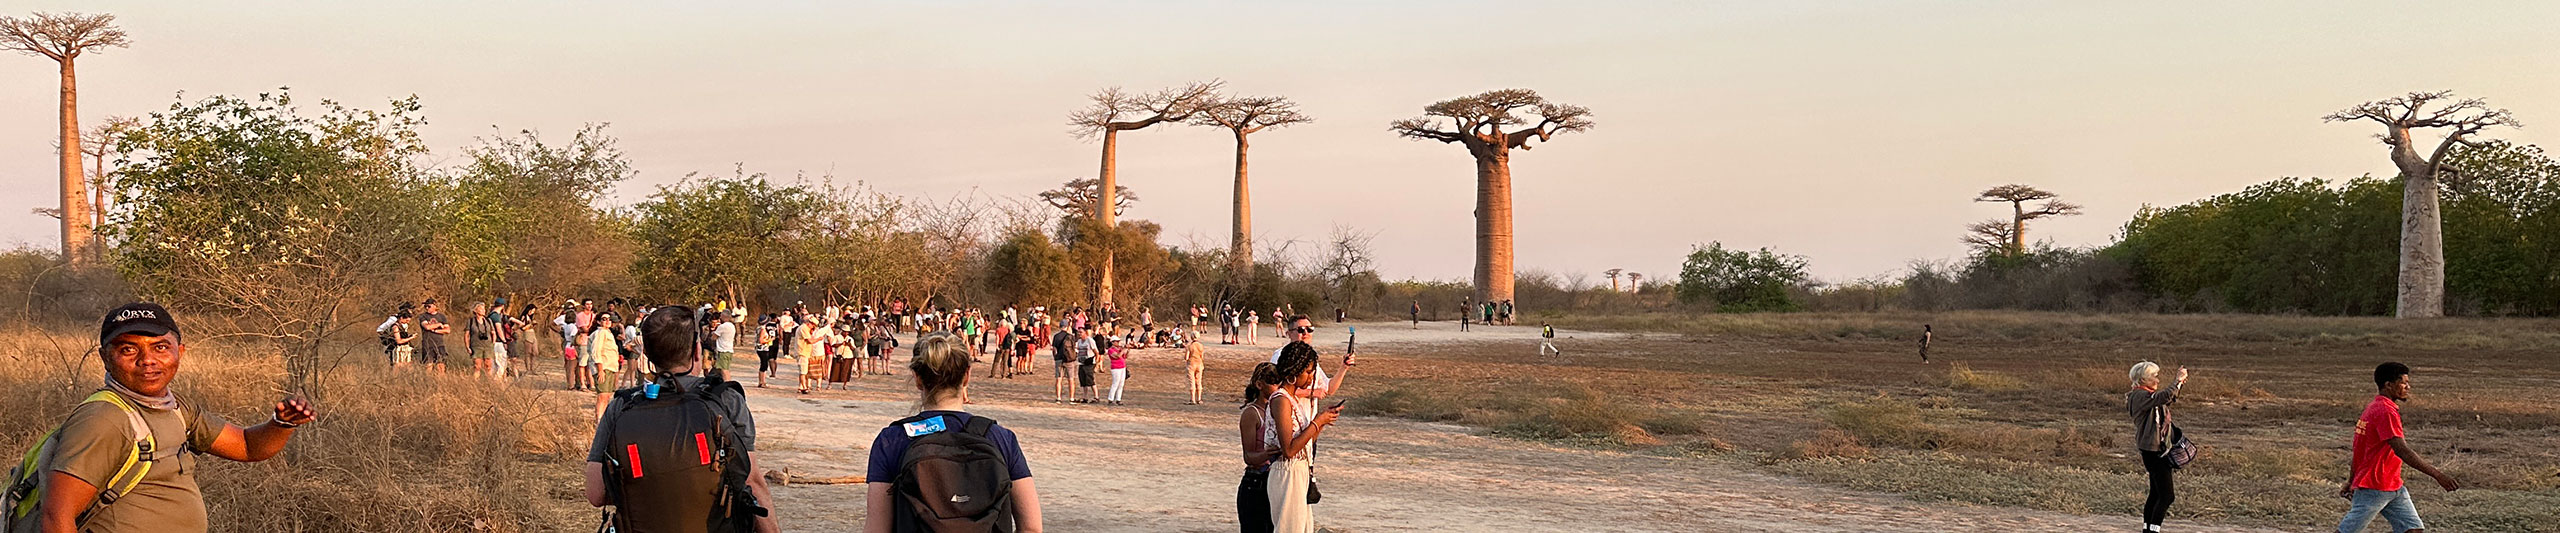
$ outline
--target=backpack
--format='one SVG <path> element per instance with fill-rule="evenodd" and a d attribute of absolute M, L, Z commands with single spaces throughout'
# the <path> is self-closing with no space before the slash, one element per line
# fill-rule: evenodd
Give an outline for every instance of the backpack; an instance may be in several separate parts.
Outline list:
<path fill-rule="evenodd" d="M 916 434 L 901 458 L 900 469 L 893 479 L 893 531 L 904 532 L 1010 532 L 1016 529 L 1011 504 L 1009 467 L 1001 450 L 988 436 L 996 421 L 975 415 L 957 431 L 947 430 L 948 415 L 918 415 L 897 421 L 893 426 Z"/>
<path fill-rule="evenodd" d="M 747 530 L 754 519 L 767 513 L 747 490 L 748 458 L 738 451 L 725 416 L 717 408 L 715 398 L 725 390 L 743 395 L 743 388 L 712 370 L 692 391 L 677 389 L 672 377 L 615 392 L 622 407 L 608 415 L 601 430 L 606 447 L 606 486 L 609 500 L 617 507 L 610 521 L 617 530 L 624 533 L 675 532 L 726 532 Z"/>
<path fill-rule="evenodd" d="M 88 518 L 131 491 L 146 477 L 158 460 L 156 439 L 142 417 L 138 406 L 113 391 L 99 389 L 81 403 L 102 402 L 112 404 L 125 413 L 137 437 L 121 466 L 107 480 L 88 510 L 82 513 L 78 521 L 85 524 Z M 24 454 L 20 464 L 10 472 L 10 481 L 4 497 L 0 497 L 0 509 L 7 513 L 0 520 L 6 527 L 0 530 L 13 533 L 36 531 L 39 518 L 35 512 L 41 497 L 37 492 L 43 472 L 38 466 L 52 454 L 59 428 L 49 432 Z"/>

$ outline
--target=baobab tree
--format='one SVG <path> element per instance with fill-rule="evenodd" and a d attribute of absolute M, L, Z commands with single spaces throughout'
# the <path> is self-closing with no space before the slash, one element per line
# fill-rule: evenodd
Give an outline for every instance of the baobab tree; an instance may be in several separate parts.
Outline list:
<path fill-rule="evenodd" d="M 1393 122 L 1389 128 L 1402 137 L 1463 145 L 1475 159 L 1477 180 L 1475 294 L 1479 301 L 1512 300 L 1514 287 L 1510 154 L 1513 149 L 1528 150 L 1532 139 L 1545 142 L 1562 133 L 1585 131 L 1594 126 L 1588 108 L 1549 101 L 1529 89 L 1502 89 L 1426 105 L 1423 115 Z"/>
<path fill-rule="evenodd" d="M 2377 136 L 2388 148 L 2404 189 L 2398 277 L 2396 315 L 2401 318 L 2430 318 L 2443 316 L 2445 267 L 2442 245 L 2440 198 L 2441 179 L 2457 169 L 2445 167 L 2446 158 L 2455 145 L 2478 146 L 2484 144 L 2470 137 L 2489 127 L 2521 126 L 2506 109 L 2492 109 L 2478 98 L 2454 100 L 2451 91 L 2421 92 L 2357 105 L 2323 117 L 2326 122 L 2372 120 L 2385 126 L 2386 132 Z M 2450 129 L 2429 154 L 2422 156 L 2412 130 L 2431 128 Z"/>
<path fill-rule="evenodd" d="M 1623 269 L 1613 269 L 1604 270 L 1604 276 L 1610 280 L 1612 292 L 1622 292 L 1619 282 Z"/>
<path fill-rule="evenodd" d="M 1092 105 L 1071 113 L 1069 123 L 1075 136 L 1085 139 L 1101 137 L 1102 151 L 1098 178 L 1100 197 L 1093 205 L 1119 205 L 1114 197 L 1118 188 L 1116 177 L 1116 140 L 1118 132 L 1142 129 L 1161 123 L 1183 123 L 1214 101 L 1223 82 L 1212 80 L 1140 95 L 1127 94 L 1115 86 L 1091 95 Z M 1097 304 L 1110 304 L 1113 299 L 1113 257 L 1106 253 L 1102 264 Z M 1117 210 L 1101 210 L 1096 215 L 1103 228 L 1117 227 Z"/>
<path fill-rule="evenodd" d="M 1310 122 L 1314 119 L 1300 112 L 1295 103 L 1284 97 L 1263 96 L 1259 97 L 1221 98 L 1210 104 L 1192 120 L 1195 124 L 1221 127 L 1230 131 L 1235 142 L 1234 181 L 1230 259 L 1231 275 L 1240 276 L 1249 274 L 1254 265 L 1253 256 L 1248 179 L 1248 136 L 1262 130 Z"/>
<path fill-rule="evenodd" d="M 1099 180 L 1094 178 L 1082 178 L 1068 181 L 1059 188 L 1041 192 L 1038 198 L 1061 211 L 1068 218 L 1097 218 L 1097 206 L 1101 205 L 1103 195 L 1099 191 Z M 1111 196 L 1115 205 L 1111 212 L 1113 216 L 1124 213 L 1127 207 L 1139 198 L 1126 187 L 1119 185 Z"/>
<path fill-rule="evenodd" d="M 2026 249 L 2025 228 L 2028 221 L 2049 217 L 2077 215 L 2081 213 L 2081 206 L 2058 200 L 2056 194 L 2024 185 L 2011 184 L 1994 187 L 1984 191 L 1974 200 L 1978 202 L 2006 202 L 2012 204 L 2013 212 L 2006 235 L 2008 239 L 2004 251 L 2006 256 L 2015 257 L 2022 255 Z M 1987 235 L 1978 224 L 1968 242 Z M 2028 211 L 2024 206 L 2027 202 L 2043 200 L 2038 209 Z"/>
<path fill-rule="evenodd" d="M 1993 219 L 1970 224 L 1962 241 L 1973 248 L 1975 255 L 1983 257 L 2009 257 L 2016 227 L 2015 222 Z"/>
<path fill-rule="evenodd" d="M 77 119 L 75 61 L 84 52 L 113 47 L 129 47 L 126 33 L 113 25 L 113 14 L 49 13 L 38 12 L 27 18 L 0 17 L 0 48 L 46 57 L 58 62 L 60 85 L 59 113 L 62 250 L 65 260 L 75 264 L 85 263 L 91 258 L 90 247 L 93 229 L 88 194 L 81 162 L 81 133 Z"/>
<path fill-rule="evenodd" d="M 1636 292 L 1640 293 L 1642 289 L 1641 281 L 1645 275 L 1637 272 L 1626 272 L 1625 274 L 1629 281 L 1629 292 Z"/>
<path fill-rule="evenodd" d="M 113 175 L 106 167 L 108 156 L 115 153 L 121 136 L 126 132 L 139 126 L 139 120 L 126 116 L 109 116 L 99 124 L 89 129 L 83 136 L 82 150 L 91 161 L 86 186 L 89 190 L 91 230 L 104 226 L 108 200 L 112 193 Z"/>

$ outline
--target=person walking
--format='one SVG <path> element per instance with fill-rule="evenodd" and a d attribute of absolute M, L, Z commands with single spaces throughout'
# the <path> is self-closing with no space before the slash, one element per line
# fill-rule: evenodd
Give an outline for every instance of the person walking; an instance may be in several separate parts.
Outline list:
<path fill-rule="evenodd" d="M 581 339 L 580 328 L 576 321 L 577 307 L 573 300 L 564 306 L 560 315 L 554 319 L 553 323 L 561 342 L 564 370 L 564 384 L 568 390 L 579 390 L 582 384 L 580 354 L 584 343 Z"/>
<path fill-rule="evenodd" d="M 699 347 L 700 326 L 695 310 L 680 305 L 656 308 L 640 320 L 642 349 L 659 375 L 643 385 L 614 394 L 598 420 L 584 466 L 583 495 L 592 507 L 615 506 L 610 525 L 622 532 L 754 531 L 768 533 L 780 530 L 765 504 L 773 500 L 754 456 L 756 428 L 743 389 L 716 368 L 704 368 Z"/>
<path fill-rule="evenodd" d="M 2127 412 L 2135 427 L 2134 442 L 2149 479 L 2148 496 L 2141 510 L 2146 532 L 2158 532 L 2170 506 L 2175 499 L 2173 474 L 2178 465 L 2168 456 L 2180 435 L 2172 420 L 2169 406 L 2177 400 L 2177 392 L 2189 375 L 2188 369 L 2179 368 L 2176 379 L 2163 388 L 2160 383 L 2160 367 L 2154 363 L 2145 361 L 2134 364 L 2128 372 L 2132 390 L 2127 393 Z"/>
<path fill-rule="evenodd" d="M 1202 374 L 1205 348 L 1198 340 L 1198 334 L 1194 332 L 1186 332 L 1184 345 L 1186 362 L 1186 373 L 1189 385 L 1190 399 L 1189 405 L 1199 405 L 1203 403 L 1203 393 Z M 1256 398 L 1250 394 L 1247 398 Z"/>
<path fill-rule="evenodd" d="M 1459 315 L 1461 319 L 1460 324 L 1460 331 L 1464 332 L 1469 331 L 1469 326 L 1472 320 L 1473 311 L 1472 304 L 1462 301 Z"/>
<path fill-rule="evenodd" d="M 1054 390 L 1053 401 L 1060 403 L 1068 403 L 1072 376 L 1071 365 L 1076 336 L 1070 331 L 1062 329 L 1052 332 L 1049 341 L 1053 359 L 1053 376 Z"/>
<path fill-rule="evenodd" d="M 1236 502 L 1239 526 L 1242 533 L 1271 533 L 1273 529 L 1268 480 L 1270 463 L 1278 457 L 1280 449 L 1277 434 L 1269 422 L 1271 418 L 1266 401 L 1281 380 L 1273 363 L 1257 363 L 1246 386 L 1239 416 L 1239 432 L 1245 469 L 1237 491 Z"/>
<path fill-rule="evenodd" d="M 88 395 L 36 449 L 30 474 L 37 483 L 28 494 L 34 530 L 50 533 L 199 532 L 210 530 L 211 521 L 197 479 L 196 454 L 241 462 L 262 462 L 282 452 L 298 427 L 316 422 L 317 412 L 308 401 L 294 394 L 274 403 L 272 420 L 245 428 L 234 425 L 217 414 L 186 405 L 171 388 L 188 348 L 173 315 L 159 304 L 136 301 L 110 310 L 101 321 L 98 354 L 105 374 L 104 385 Z M 135 473 L 129 469 L 138 463 L 146 467 Z"/>
<path fill-rule="evenodd" d="M 2397 532 L 2423 532 L 2425 527 L 2402 480 L 2402 465 L 2414 467 L 2435 480 L 2441 489 L 2450 492 L 2462 487 L 2456 479 L 2442 472 L 2420 457 L 2406 441 L 2398 405 L 2411 399 L 2410 368 L 2400 363 L 2387 362 L 2377 366 L 2373 378 L 2379 390 L 2359 417 L 2351 443 L 2351 469 L 2347 480 L 2337 494 L 2350 502 L 2350 508 L 2336 530 L 2342 533 L 2360 533 L 2378 513 Z"/>
<path fill-rule="evenodd" d="M 1312 346 L 1302 342 L 1293 342 L 1282 348 L 1282 359 L 1275 365 L 1277 373 L 1285 377 L 1285 384 L 1265 398 L 1271 415 L 1268 423 L 1272 425 L 1281 449 L 1277 459 L 1271 465 L 1266 483 L 1275 533 L 1314 533 L 1316 529 L 1312 508 L 1308 500 L 1312 473 L 1310 449 L 1321 433 L 1337 419 L 1342 408 L 1341 403 L 1319 411 L 1314 398 L 1307 393 L 1315 384 L 1317 355 Z"/>
<path fill-rule="evenodd" d="M 1556 337 L 1555 329 L 1550 324 L 1542 322 L 1541 329 L 1541 338 L 1538 356 L 1545 356 L 1551 352 L 1558 356 L 1562 356 L 1562 351 L 1553 345 L 1553 342 Z"/>
<path fill-rule="evenodd" d="M 1929 363 L 1929 350 L 1933 341 L 1933 332 L 1930 324 L 1924 324 L 1923 334 L 1919 341 L 1919 353 L 1921 361 L 1925 364 Z"/>
<path fill-rule="evenodd" d="M 1418 329 L 1420 308 L 1418 300 L 1414 300 L 1410 302 L 1411 307 L 1409 312 L 1413 328 Z"/>
<path fill-rule="evenodd" d="M 1043 531 L 1043 518 L 1034 479 L 1016 434 L 995 421 L 966 412 L 971 358 L 960 340 L 948 334 L 934 334 L 917 341 L 909 366 L 919 392 L 918 413 L 891 423 L 879 431 L 869 449 L 864 531 L 870 533 L 899 531 L 944 530 L 944 526 L 972 525 L 987 529 L 1033 533 Z M 931 472 L 906 467 L 924 462 L 942 463 L 958 461 L 960 468 L 941 468 Z M 964 449 L 992 449 L 993 456 L 955 452 Z M 918 505 L 931 507 L 931 517 Z"/>

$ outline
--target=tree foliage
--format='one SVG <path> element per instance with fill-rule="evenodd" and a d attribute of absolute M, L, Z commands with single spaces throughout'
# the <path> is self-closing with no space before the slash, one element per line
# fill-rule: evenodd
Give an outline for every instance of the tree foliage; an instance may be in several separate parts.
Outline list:
<path fill-rule="evenodd" d="M 1767 247 L 1754 252 L 1725 248 L 1717 241 L 1706 246 L 1696 247 L 1684 262 L 1676 290 L 1681 301 L 1694 305 L 1711 304 L 1720 312 L 1789 311 L 1800 308 L 1790 295 L 1791 289 L 1808 281 L 1807 262 L 1802 256 L 1777 254 Z"/>
<path fill-rule="evenodd" d="M 810 263 L 816 247 L 811 244 L 832 207 L 823 191 L 804 185 L 774 185 L 761 174 L 748 175 L 741 168 L 729 176 L 692 174 L 675 184 L 665 186 L 634 207 L 631 234 L 639 246 L 629 272 L 647 296 L 685 301 L 709 301 L 784 282 L 806 281 L 802 267 Z"/>
<path fill-rule="evenodd" d="M 437 248 L 460 288 L 472 292 L 529 292 L 552 296 L 599 285 L 620 272 L 630 253 L 625 231 L 594 203 L 634 174 L 627 159 L 601 125 L 587 125 L 561 146 L 544 142 L 536 132 L 524 131 L 515 136 L 483 138 L 465 153 L 470 159 L 462 168 L 436 181 L 430 195 L 438 201 L 432 212 L 444 219 L 437 227 Z"/>
<path fill-rule="evenodd" d="M 416 98 L 393 101 L 386 110 L 362 110 L 324 101 L 315 113 L 295 107 L 289 93 L 272 93 L 249 99 L 225 96 L 175 104 L 128 131 L 119 144 L 124 151 L 109 230 L 118 269 L 142 295 L 171 305 L 239 319 L 228 330 L 287 341 L 292 350 L 287 362 L 298 391 L 317 394 L 309 377 L 320 368 L 319 340 L 357 320 L 371 317 L 415 281 L 410 270 L 425 255 L 436 224 L 422 173 L 413 160 L 425 151 L 414 129 L 423 124 Z"/>

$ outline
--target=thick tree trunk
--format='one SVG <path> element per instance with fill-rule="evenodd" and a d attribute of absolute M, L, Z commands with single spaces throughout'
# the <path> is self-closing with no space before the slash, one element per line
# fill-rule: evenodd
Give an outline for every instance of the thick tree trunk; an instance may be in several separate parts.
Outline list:
<path fill-rule="evenodd" d="M 60 60 L 60 156 L 62 249 L 64 258 L 72 264 L 87 264 L 90 259 L 91 231 L 86 183 L 82 175 L 81 159 L 83 155 L 77 118 L 76 89 L 76 78 L 73 58 L 65 57 Z"/>
<path fill-rule="evenodd" d="M 2009 254 L 2012 258 L 2023 255 L 2024 247 L 2024 226 L 2026 219 L 2023 214 L 2023 202 L 2013 202 L 2013 224 Z"/>
<path fill-rule="evenodd" d="M 2439 183 L 2436 178 L 2434 164 L 2418 154 L 2407 129 L 2394 127 L 2391 133 L 2392 159 L 2400 171 L 2404 187 L 2402 227 L 2397 285 L 2396 317 L 2401 318 L 2433 318 L 2443 316 L 2445 267 L 2442 249 L 2441 214 L 2439 203 Z"/>
<path fill-rule="evenodd" d="M 1511 186 L 1511 178 L 1508 166 L 1508 149 L 1499 145 L 1487 145 L 1474 148 L 1478 177 L 1476 262 L 1474 273 L 1477 300 L 1481 302 L 1498 302 L 1512 299 L 1514 285 Z"/>
<path fill-rule="evenodd" d="M 1116 138 L 1117 130 L 1105 128 L 1099 174 L 1098 205 L 1094 207 L 1093 215 L 1105 230 L 1116 229 Z M 1106 305 L 1112 301 L 1114 289 L 1113 252 L 1107 245 L 1104 249 L 1097 295 L 1094 306 Z"/>
<path fill-rule="evenodd" d="M 1245 133 L 1236 133 L 1235 140 L 1234 182 L 1230 263 L 1231 276 L 1243 276 L 1250 274 L 1253 268 L 1253 245 L 1251 241 L 1251 227 L 1247 153 L 1249 145 Z"/>
<path fill-rule="evenodd" d="M 2417 172 L 2404 172 L 2403 216 L 2398 279 L 2397 318 L 2435 318 L 2444 316 L 2445 264 L 2443 255 L 2439 185 L 2431 169 L 2421 169 Z"/>

